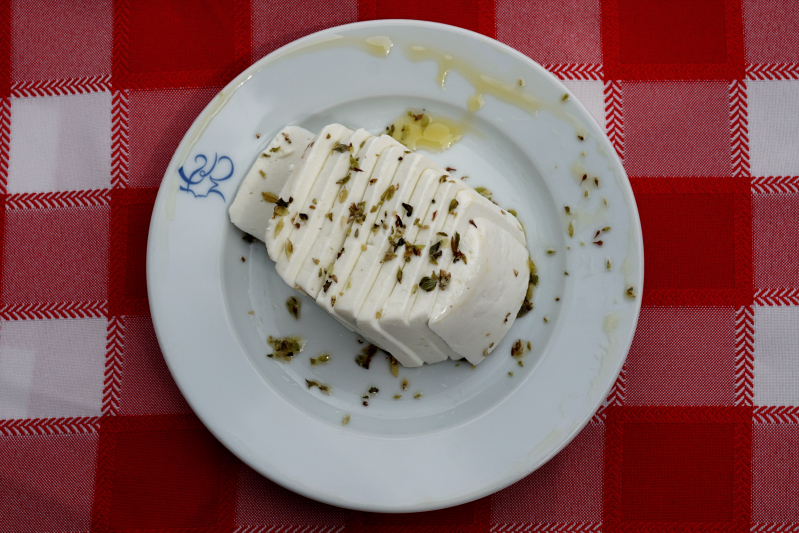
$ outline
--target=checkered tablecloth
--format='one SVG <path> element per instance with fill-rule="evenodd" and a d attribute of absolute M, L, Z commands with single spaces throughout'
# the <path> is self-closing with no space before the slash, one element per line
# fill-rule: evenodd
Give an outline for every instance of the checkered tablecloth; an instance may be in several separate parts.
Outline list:
<path fill-rule="evenodd" d="M 493 531 L 799 531 L 799 32 L 799 4 L 794 0 L 336 0 L 221 0 L 217 2 L 166 0 L 0 1 L 0 492 L 0 532 L 154 531 Z M 490 497 L 447 510 L 416 515 L 384 515 L 347 511 L 304 499 L 259 476 L 225 450 L 198 421 L 175 386 L 160 353 L 149 314 L 145 278 L 146 233 L 156 192 L 172 153 L 193 119 L 230 79 L 264 54 L 308 33 L 339 24 L 376 18 L 419 18 L 457 25 L 494 37 L 547 66 L 581 99 L 607 131 L 631 178 L 643 224 L 646 271 L 642 313 L 627 363 L 603 409 L 566 449 L 529 477 Z"/>

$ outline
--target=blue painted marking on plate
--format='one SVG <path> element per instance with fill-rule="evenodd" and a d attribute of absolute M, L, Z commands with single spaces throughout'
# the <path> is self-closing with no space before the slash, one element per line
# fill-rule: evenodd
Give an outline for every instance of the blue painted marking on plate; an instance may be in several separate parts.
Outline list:
<path fill-rule="evenodd" d="M 185 184 L 180 186 L 180 190 L 191 194 L 195 197 L 207 197 L 213 194 L 217 194 L 225 201 L 225 196 L 218 189 L 219 183 L 230 178 L 234 171 L 234 165 L 231 159 L 226 156 L 219 157 L 215 153 L 213 162 L 208 170 L 205 169 L 208 163 L 208 159 L 204 154 L 199 154 L 193 159 L 196 163 L 202 160 L 202 164 L 196 169 L 192 171 L 187 178 L 183 166 L 178 169 L 180 177 Z M 230 164 L 230 171 L 223 177 L 214 177 L 213 173 L 218 163 L 222 162 L 224 159 Z"/>

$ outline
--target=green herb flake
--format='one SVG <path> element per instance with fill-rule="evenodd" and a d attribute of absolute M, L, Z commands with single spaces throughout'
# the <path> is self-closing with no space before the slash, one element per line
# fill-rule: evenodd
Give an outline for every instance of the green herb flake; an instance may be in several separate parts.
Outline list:
<path fill-rule="evenodd" d="M 323 384 L 313 380 L 305 379 L 308 390 L 313 387 L 317 387 L 323 394 L 327 395 L 331 395 L 332 391 L 331 387 L 329 385 Z"/>
<path fill-rule="evenodd" d="M 451 250 L 453 254 L 453 263 L 457 263 L 459 260 L 463 260 L 464 264 L 467 264 L 467 260 L 465 255 L 459 249 L 460 236 L 457 231 L 454 236 L 450 240 Z"/>
<path fill-rule="evenodd" d="M 419 287 L 423 290 L 430 292 L 435 288 L 437 284 L 437 280 L 430 277 L 425 276 L 420 280 Z"/>
<path fill-rule="evenodd" d="M 363 348 L 359 354 L 355 358 L 355 362 L 360 366 L 365 369 L 369 369 L 372 359 L 378 350 L 377 346 L 370 344 L 367 347 Z"/>
<path fill-rule="evenodd" d="M 330 361 L 331 360 L 331 356 L 327 353 L 323 353 L 318 356 L 318 357 L 309 359 L 312 366 L 316 366 L 320 364 L 324 364 Z"/>
<path fill-rule="evenodd" d="M 399 369 L 399 363 L 396 358 L 390 355 L 388 355 L 389 365 L 390 371 L 393 377 L 398 377 Z"/>
<path fill-rule="evenodd" d="M 521 358 L 524 354 L 524 347 L 522 341 L 519 339 L 514 342 L 511 348 L 511 356 L 515 358 Z"/>
<path fill-rule="evenodd" d="M 441 291 L 445 290 L 449 283 L 451 278 L 451 273 L 447 272 L 442 269 L 439 273 L 439 287 Z"/>
<path fill-rule="evenodd" d="M 296 298 L 297 297 L 291 296 L 293 297 L 288 298 L 286 302 L 286 307 L 290 315 L 292 315 L 295 319 L 299 321 L 300 317 L 301 301 Z"/>
<path fill-rule="evenodd" d="M 281 360 L 286 362 L 290 362 L 291 358 L 300 353 L 304 348 L 305 342 L 301 337 L 295 336 L 283 338 L 276 338 L 270 335 L 267 339 L 267 343 L 273 349 L 273 353 L 267 355 L 267 357 Z"/>
<path fill-rule="evenodd" d="M 395 191 L 396 190 L 394 186 L 390 185 L 384 192 L 381 196 L 381 202 L 385 202 L 388 201 L 392 199 Z"/>

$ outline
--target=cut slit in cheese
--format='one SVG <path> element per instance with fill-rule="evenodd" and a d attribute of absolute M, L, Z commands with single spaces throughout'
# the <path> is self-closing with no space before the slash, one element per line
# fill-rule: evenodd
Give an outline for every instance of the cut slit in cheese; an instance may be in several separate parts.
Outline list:
<path fill-rule="evenodd" d="M 377 226 L 369 237 L 367 249 L 361 253 L 347 283 L 350 288 L 344 291 L 342 295 L 336 296 L 336 302 L 333 309 L 337 316 L 355 328 L 358 314 L 372 287 L 387 253 L 388 239 L 395 222 L 395 216 L 404 210 L 401 204 L 409 202 L 423 170 L 432 166 L 438 167 L 431 159 L 416 154 L 410 154 L 405 156 L 399 166 L 392 184 L 394 191 L 386 195 L 386 199 L 378 210 Z M 426 165 L 422 169 L 419 165 Z"/>
<path fill-rule="evenodd" d="M 374 224 L 383 213 L 382 209 L 381 196 L 387 191 L 389 186 L 395 187 L 394 179 L 402 157 L 405 152 L 404 148 L 390 147 L 382 152 L 376 164 L 365 193 L 362 199 L 369 207 L 366 211 L 366 220 L 360 225 L 354 225 L 359 231 L 357 237 L 354 232 L 347 236 L 343 245 L 344 251 L 336 260 L 334 264 L 335 280 L 329 279 L 330 283 L 325 290 L 319 291 L 316 303 L 326 310 L 337 320 L 353 331 L 355 326 L 339 318 L 331 303 L 330 295 L 341 295 L 352 287 L 350 276 L 365 246 L 368 250 Z"/>
<path fill-rule="evenodd" d="M 369 232 L 364 227 L 364 219 L 357 223 L 350 207 L 355 206 L 356 213 L 359 204 L 363 203 L 364 217 L 368 214 L 375 201 L 369 193 L 370 181 L 373 177 L 373 172 L 381 154 L 390 147 L 403 148 L 398 142 L 387 136 L 369 138 L 358 152 L 357 158 L 359 171 L 350 171 L 349 192 L 348 197 L 344 203 L 334 202 L 330 217 L 323 218 L 322 227 L 309 253 L 305 258 L 295 283 L 307 294 L 316 299 L 324 284 L 330 277 L 323 271 L 346 251 L 346 246 L 355 246 L 362 232 Z M 345 245 L 348 236 L 357 231 L 358 235 Z M 364 235 L 364 243 L 367 235 Z"/>
<path fill-rule="evenodd" d="M 352 151 L 335 152 L 329 156 L 308 195 L 311 201 L 317 200 L 316 210 L 305 206 L 301 208 L 296 217 L 289 218 L 287 242 L 291 242 L 291 247 L 286 246 L 276 262 L 276 271 L 287 284 L 295 286 L 296 277 L 316 239 L 326 217 L 333 207 L 334 203 L 345 203 L 350 186 L 349 181 L 343 184 L 350 169 L 352 159 L 357 155 L 360 145 L 371 136 L 366 130 L 360 129 L 342 139 L 341 144 L 352 146 Z"/>
<path fill-rule="evenodd" d="M 272 217 L 274 204 L 268 203 L 263 193 L 279 196 L 284 185 L 292 169 L 301 159 L 303 152 L 314 136 L 311 132 L 296 126 L 286 126 L 260 152 L 249 172 L 245 177 L 229 210 L 231 221 L 243 231 L 258 239 L 263 241 L 269 219 Z"/>
<path fill-rule="evenodd" d="M 462 182 L 448 178 L 444 170 L 426 156 L 410 153 L 388 136 L 372 137 L 364 130 L 353 131 L 333 123 L 314 138 L 286 178 L 278 196 L 288 204 L 288 215 L 272 214 L 274 205 L 261 202 L 243 203 L 254 189 L 243 184 L 231 209 L 231 218 L 256 220 L 248 209 L 269 210 L 264 237 L 271 258 L 276 259 L 276 270 L 286 283 L 310 295 L 338 321 L 393 355 L 405 367 L 464 357 L 475 365 L 484 359 L 511 327 L 528 287 L 526 238 L 518 221 Z M 443 271 L 449 273 L 449 284 L 426 291 L 419 286 L 423 277 Z M 457 232 L 466 261 L 453 259 L 450 241 Z M 430 247 L 442 240 L 437 265 L 430 263 Z M 332 151 L 338 143 L 352 148 Z M 422 250 L 420 256 L 413 253 L 417 246 Z"/>
<path fill-rule="evenodd" d="M 286 217 L 273 216 L 268 223 L 264 239 L 270 258 L 276 262 L 280 253 L 284 251 L 289 231 L 285 231 L 289 221 L 298 214 L 305 205 L 309 192 L 333 148 L 341 139 L 353 131 L 339 124 L 332 124 L 323 128 L 306 149 L 301 157 L 301 161 L 294 166 L 286 181 L 280 194 L 280 198 L 286 202 L 290 201 L 288 209 L 289 213 Z M 276 231 L 281 221 L 283 224 L 280 231 Z"/>
<path fill-rule="evenodd" d="M 440 168 L 423 170 L 411 197 L 406 203 L 414 209 L 410 216 L 404 208 L 398 215 L 404 226 L 402 238 L 405 242 L 404 246 L 393 249 L 390 243 L 384 248 L 386 252 L 392 250 L 397 256 L 383 263 L 372 287 L 357 316 L 357 325 L 366 337 L 375 340 L 395 357 L 403 366 L 419 366 L 424 362 L 418 355 L 408 350 L 403 344 L 382 328 L 381 321 L 384 305 L 397 285 L 401 285 L 399 271 L 409 263 L 422 261 L 423 257 L 412 253 L 421 224 L 412 224 L 416 218 L 423 219 L 440 184 L 439 179 L 443 172 Z M 405 253 L 410 253 L 410 261 L 405 262 Z M 395 224 L 395 239 L 398 239 L 396 230 L 402 229 Z M 406 280 L 404 284 L 408 285 L 410 281 Z"/>
<path fill-rule="evenodd" d="M 405 349 L 419 355 L 425 363 L 432 364 L 458 355 L 451 351 L 443 351 L 434 343 L 421 336 L 425 333 L 409 327 L 408 318 L 419 288 L 419 283 L 423 277 L 439 267 L 430 262 L 430 250 L 437 242 L 444 241 L 440 248 L 442 252 L 449 247 L 449 237 L 440 235 L 447 219 L 447 208 L 457 192 L 468 187 L 459 180 L 455 181 L 450 179 L 445 181 L 438 189 L 423 221 L 415 244 L 424 245 L 420 261 L 412 261 L 403 269 L 403 284 L 396 285 L 391 295 L 384 305 L 380 324 L 385 331 L 404 345 Z M 433 220 L 433 213 L 437 214 Z"/>

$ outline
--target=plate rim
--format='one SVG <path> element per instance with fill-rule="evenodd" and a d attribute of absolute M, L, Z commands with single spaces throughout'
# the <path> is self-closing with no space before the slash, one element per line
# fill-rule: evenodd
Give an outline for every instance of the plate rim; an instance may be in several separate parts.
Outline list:
<path fill-rule="evenodd" d="M 480 44 L 488 44 L 502 53 L 511 55 L 570 93 L 561 80 L 537 62 L 507 44 L 473 31 L 442 23 L 408 19 L 378 19 L 350 23 L 327 28 L 302 37 L 286 44 L 264 56 L 237 75 L 217 93 L 196 117 L 176 148 L 168 164 L 157 193 L 150 222 L 146 259 L 147 293 L 149 302 L 154 301 L 151 264 L 157 238 L 154 221 L 164 208 L 170 192 L 167 182 L 169 175 L 187 159 L 192 148 L 199 140 L 215 115 L 224 108 L 232 94 L 256 73 L 266 67 L 273 61 L 317 42 L 320 37 L 350 30 L 391 25 L 420 27 L 460 34 Z M 570 443 L 592 419 L 614 385 L 626 360 L 633 341 L 641 311 L 644 287 L 644 246 L 640 216 L 631 183 L 621 160 L 614 149 L 607 156 L 621 173 L 622 191 L 628 203 L 635 242 L 635 251 L 638 268 L 633 276 L 640 279 L 639 294 L 632 306 L 630 331 L 619 345 L 620 357 L 612 373 L 613 378 L 605 388 L 595 410 L 563 436 L 562 440 L 538 461 L 524 463 L 523 467 L 473 491 L 461 493 L 458 497 L 400 508 L 351 502 L 352 506 L 328 497 L 328 493 L 315 492 L 295 478 L 280 475 L 276 472 L 265 474 L 254 468 L 255 471 L 277 484 L 298 494 L 323 503 L 343 508 L 373 512 L 403 513 L 436 510 L 466 503 L 488 496 L 519 481 L 547 463 Z M 168 368 L 178 388 L 195 415 L 215 438 L 229 451 L 243 462 L 249 464 L 206 418 L 204 414 L 194 408 L 177 376 L 163 343 L 157 315 L 161 312 L 150 306 L 150 314 L 158 343 Z M 579 99 L 574 98 L 574 102 L 582 109 L 583 117 L 593 122 L 603 134 L 604 139 L 609 142 L 605 130 Z"/>

